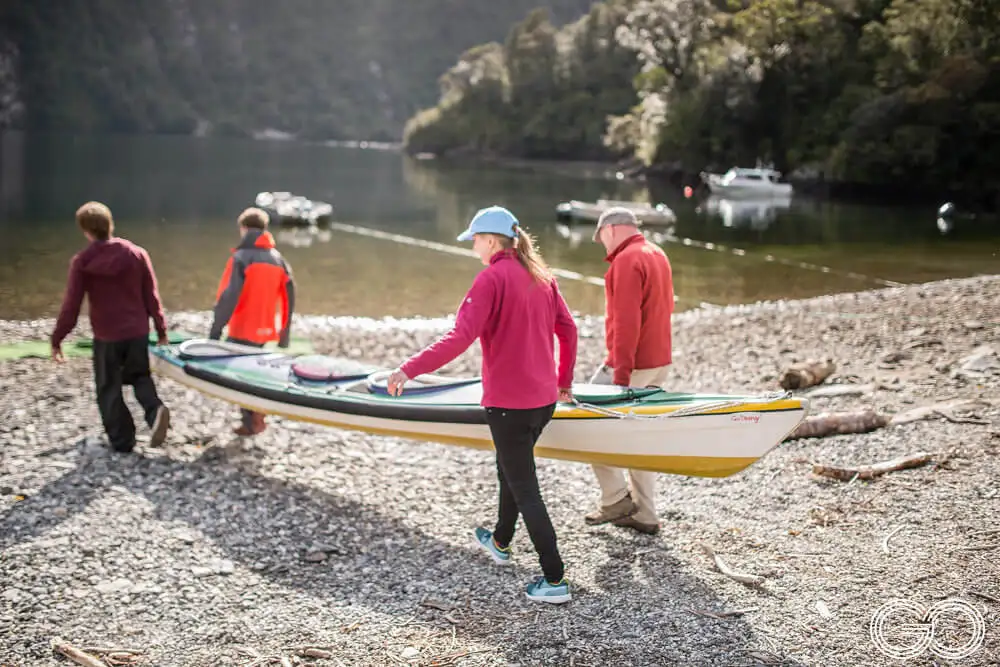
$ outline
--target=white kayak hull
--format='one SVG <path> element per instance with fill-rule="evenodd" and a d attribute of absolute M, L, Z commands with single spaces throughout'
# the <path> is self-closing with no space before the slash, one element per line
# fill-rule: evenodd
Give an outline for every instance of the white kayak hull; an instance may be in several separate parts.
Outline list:
<path fill-rule="evenodd" d="M 724 477 L 739 472 L 759 460 L 797 427 L 808 411 L 807 399 L 771 396 L 756 402 L 743 397 L 732 406 L 719 405 L 718 401 L 680 407 L 638 407 L 622 410 L 561 404 L 536 445 L 536 454 L 541 457 L 691 476 Z M 171 362 L 151 351 L 151 366 L 156 373 L 211 397 L 258 412 L 332 427 L 438 443 L 486 449 L 493 448 L 487 424 L 397 418 L 318 408 L 260 395 L 190 374 L 183 365 Z M 469 405 L 478 403 L 482 386 L 474 385 L 449 391 L 449 401 Z M 433 405 L 439 399 L 417 397 L 409 399 L 410 406 Z M 594 385 L 580 385 L 573 388 L 585 392 Z M 381 406 L 403 399 L 380 399 Z"/>

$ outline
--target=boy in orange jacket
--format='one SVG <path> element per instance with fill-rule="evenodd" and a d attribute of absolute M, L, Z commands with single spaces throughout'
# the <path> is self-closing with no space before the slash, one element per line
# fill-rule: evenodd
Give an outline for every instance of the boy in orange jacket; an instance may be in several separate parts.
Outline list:
<path fill-rule="evenodd" d="M 242 212 L 237 222 L 242 241 L 232 252 L 220 281 L 209 338 L 219 340 L 224 327 L 228 326 L 227 341 L 260 348 L 269 341 L 277 341 L 280 348 L 288 348 L 291 322 L 294 309 L 295 289 L 291 267 L 276 248 L 273 236 L 267 231 L 269 218 L 265 211 L 251 207 Z M 234 434 L 242 436 L 257 435 L 266 428 L 263 414 L 241 408 L 241 424 L 234 428 Z M 274 326 L 280 308 L 280 328 Z"/>

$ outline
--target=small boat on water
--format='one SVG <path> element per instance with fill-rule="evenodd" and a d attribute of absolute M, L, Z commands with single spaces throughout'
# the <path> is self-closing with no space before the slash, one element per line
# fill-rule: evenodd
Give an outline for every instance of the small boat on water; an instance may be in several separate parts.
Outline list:
<path fill-rule="evenodd" d="M 287 192 L 259 192 L 255 199 L 255 206 L 267 211 L 272 220 L 282 225 L 301 226 L 320 226 L 329 224 L 333 218 L 333 207 L 329 203 L 310 199 Z"/>
<path fill-rule="evenodd" d="M 733 167 L 722 175 L 705 172 L 701 172 L 700 176 L 712 193 L 730 198 L 742 197 L 755 198 L 790 197 L 793 193 L 792 184 L 780 181 L 781 176 L 780 172 L 767 168 L 747 168 Z"/>
<path fill-rule="evenodd" d="M 386 383 L 390 371 L 351 360 L 314 354 L 294 355 L 221 341 L 192 339 L 180 344 L 149 348 L 153 371 L 209 396 L 256 411 L 344 429 L 489 450 L 492 442 L 481 401 L 481 378 L 457 378 L 429 375 L 411 379 L 400 397 L 389 396 Z M 724 477 L 738 473 L 760 459 L 797 427 L 807 414 L 809 401 L 784 392 L 762 395 L 717 395 L 667 392 L 657 388 L 624 388 L 611 385 L 575 384 L 575 404 L 560 404 L 536 448 L 537 456 L 700 477 Z"/>
<path fill-rule="evenodd" d="M 675 213 L 663 203 L 654 204 L 630 201 L 599 199 L 593 203 L 576 200 L 560 203 L 557 207 L 557 220 L 565 222 L 596 222 L 604 211 L 612 207 L 624 207 L 633 211 L 640 222 L 650 225 L 671 225 L 677 221 Z"/>

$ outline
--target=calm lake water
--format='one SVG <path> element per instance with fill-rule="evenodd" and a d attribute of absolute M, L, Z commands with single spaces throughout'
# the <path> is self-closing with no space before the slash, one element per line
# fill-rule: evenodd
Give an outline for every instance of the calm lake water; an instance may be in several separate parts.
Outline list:
<path fill-rule="evenodd" d="M 286 191 L 333 203 L 335 221 L 451 245 L 477 208 L 493 204 L 508 205 L 538 239 L 544 257 L 553 266 L 601 278 L 606 268 L 601 247 L 590 242 L 591 226 L 570 226 L 556 222 L 555 205 L 568 199 L 651 199 L 646 187 L 574 168 L 571 173 L 496 167 L 453 166 L 408 158 L 399 152 L 281 142 L 160 137 L 27 136 L 11 132 L 0 136 L 0 224 L 5 240 L 0 247 L 0 319 L 47 317 L 57 313 L 71 256 L 85 244 L 72 219 L 75 209 L 90 198 L 106 202 L 115 214 L 117 233 L 146 247 L 154 260 L 165 305 L 170 311 L 211 309 L 220 272 L 237 237 L 234 218 L 263 190 Z M 945 235 L 937 229 L 934 209 L 879 208 L 826 203 L 797 197 L 785 208 L 685 198 L 677 191 L 653 193 L 677 213 L 677 225 L 654 235 L 672 260 L 679 310 L 707 303 L 728 304 L 874 288 L 891 281 L 905 283 L 1000 272 L 1000 229 L 974 222 Z M 474 259 L 338 231 L 275 230 L 278 245 L 294 267 L 298 286 L 298 310 L 303 313 L 372 316 L 437 316 L 452 313 L 480 266 Z M 584 313 L 602 313 L 603 293 L 599 286 L 564 279 L 560 282 L 572 309 Z"/>

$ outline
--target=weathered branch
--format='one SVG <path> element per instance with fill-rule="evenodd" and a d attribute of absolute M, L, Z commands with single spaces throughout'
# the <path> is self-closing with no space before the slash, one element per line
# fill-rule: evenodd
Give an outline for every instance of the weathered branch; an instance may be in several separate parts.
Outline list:
<path fill-rule="evenodd" d="M 112 654 L 116 653 L 142 655 L 144 651 L 135 649 L 111 647 L 104 647 L 86 646 L 81 649 L 85 652 L 101 654 Z"/>
<path fill-rule="evenodd" d="M 79 665 L 86 667 L 108 667 L 105 663 L 96 657 L 87 653 L 76 647 L 60 639 L 54 639 L 52 643 L 52 648 L 58 653 L 66 657 Z"/>
<path fill-rule="evenodd" d="M 883 538 L 882 545 L 882 549 L 885 554 L 890 554 L 889 542 L 893 536 L 904 528 L 904 526 L 898 526 L 892 530 Z"/>
<path fill-rule="evenodd" d="M 921 452 L 915 454 L 869 465 L 854 467 L 842 467 L 819 464 L 814 464 L 812 472 L 817 475 L 824 476 L 846 481 L 856 478 L 864 480 L 868 480 L 890 472 L 919 467 L 924 465 L 931 461 L 934 455 L 927 452 Z"/>
<path fill-rule="evenodd" d="M 752 575 L 735 571 L 716 553 L 712 547 L 706 544 L 701 544 L 702 549 L 712 558 L 717 569 L 724 575 L 742 584 L 753 586 L 759 586 L 764 582 L 764 578 L 756 575 Z"/>
<path fill-rule="evenodd" d="M 954 419 L 953 413 L 956 411 L 969 409 L 985 405 L 984 401 L 973 399 L 957 399 L 920 407 L 896 414 L 890 419 L 890 425 L 898 425 L 941 416 Z"/>

